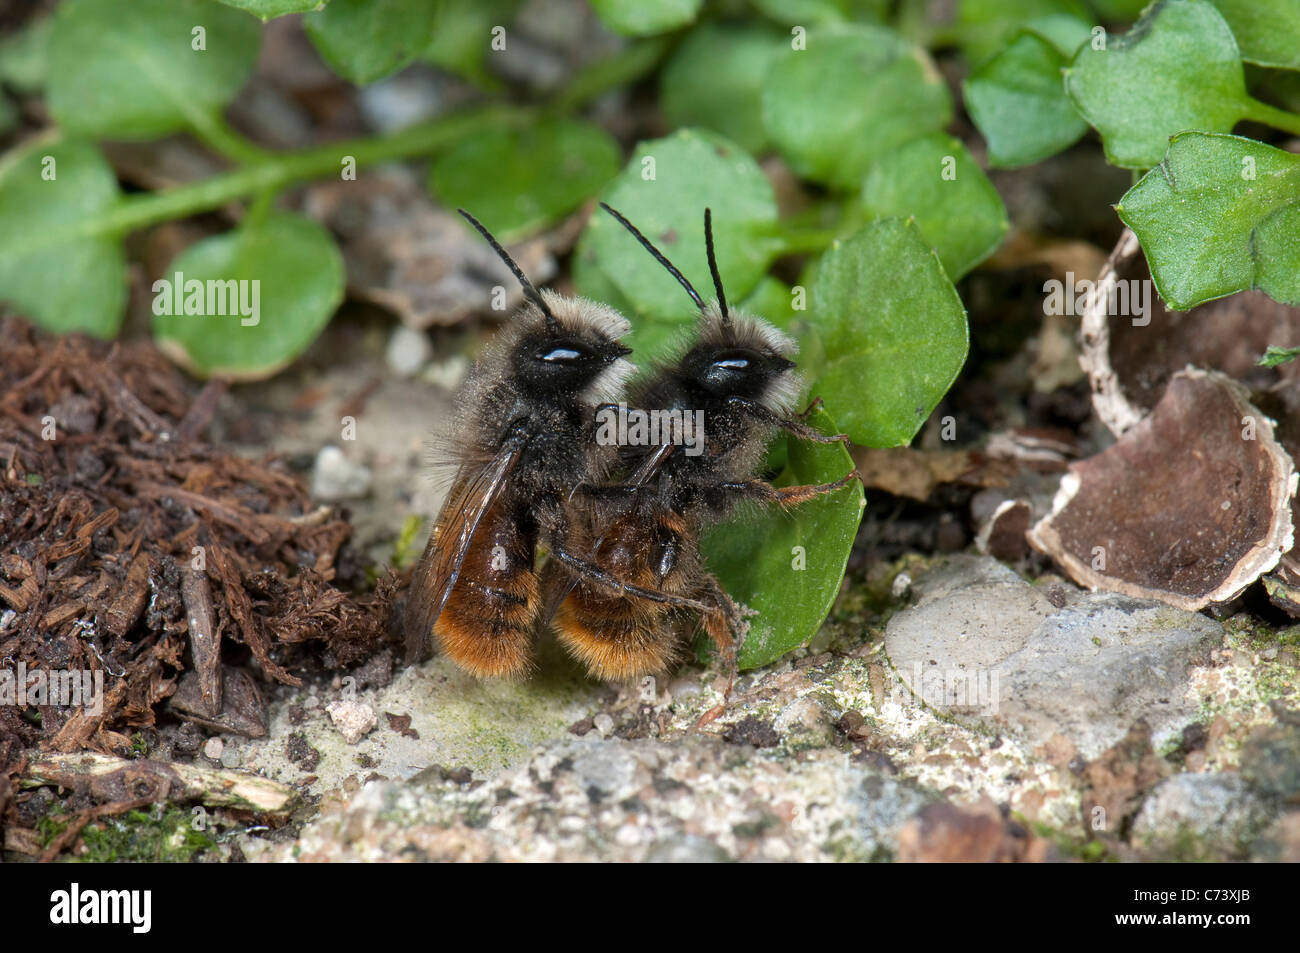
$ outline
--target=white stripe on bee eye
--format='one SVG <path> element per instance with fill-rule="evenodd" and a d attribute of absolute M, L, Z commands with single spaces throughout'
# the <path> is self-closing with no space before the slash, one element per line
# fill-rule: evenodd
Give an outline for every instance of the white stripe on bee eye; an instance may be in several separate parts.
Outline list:
<path fill-rule="evenodd" d="M 549 362 L 562 362 L 575 360 L 581 356 L 579 352 L 575 350 L 567 348 L 556 348 L 540 356 L 540 359 Z"/>

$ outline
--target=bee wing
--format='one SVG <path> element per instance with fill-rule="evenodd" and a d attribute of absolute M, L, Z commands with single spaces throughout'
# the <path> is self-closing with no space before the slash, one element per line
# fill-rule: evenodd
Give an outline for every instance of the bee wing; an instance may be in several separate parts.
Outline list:
<path fill-rule="evenodd" d="M 549 623 L 558 610 L 560 605 L 577 584 L 577 576 L 557 565 L 549 574 L 551 582 L 544 597 L 542 613 L 542 623 Z M 647 456 L 629 478 L 626 485 L 639 487 L 648 484 L 658 473 L 674 449 L 674 444 L 660 444 L 655 451 Z M 593 543 L 592 553 L 582 555 L 592 558 L 606 536 L 603 530 Z"/>
<path fill-rule="evenodd" d="M 413 576 L 404 616 L 404 625 L 408 661 L 413 661 L 423 655 L 426 642 L 458 578 L 472 540 L 483 518 L 506 485 L 523 449 L 523 441 L 513 440 L 507 443 L 487 465 L 467 475 L 463 470 L 457 477 L 448 494 L 424 552 Z"/>

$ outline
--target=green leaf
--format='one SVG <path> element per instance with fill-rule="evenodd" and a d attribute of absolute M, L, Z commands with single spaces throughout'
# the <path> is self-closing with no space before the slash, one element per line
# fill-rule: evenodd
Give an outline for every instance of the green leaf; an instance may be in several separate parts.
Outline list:
<path fill-rule="evenodd" d="M 753 5 L 767 17 L 779 23 L 804 26 L 851 21 L 882 22 L 889 8 L 889 0 L 753 0 Z"/>
<path fill-rule="evenodd" d="M 739 668 L 750 669 L 765 665 L 811 640 L 829 612 L 837 596 L 865 504 L 861 486 L 856 482 L 786 511 L 774 506 L 757 517 L 750 511 L 713 529 L 701 542 L 708 566 L 733 598 L 757 612 L 738 654 Z M 787 467 L 777 485 L 819 484 L 833 482 L 845 476 L 854 465 L 842 444 L 819 444 L 790 439 Z M 834 420 L 820 410 L 809 418 L 809 423 L 822 433 L 837 433 Z"/>
<path fill-rule="evenodd" d="M 45 86 L 47 74 L 48 44 L 54 17 L 46 16 L 30 22 L 25 28 L 13 35 L 0 39 L 0 82 L 20 92 L 37 92 Z"/>
<path fill-rule="evenodd" d="M 666 254 L 706 299 L 713 294 L 703 241 L 703 211 L 711 206 L 717 259 L 729 300 L 741 300 L 754 288 L 781 247 L 773 232 L 778 211 L 772 187 L 751 156 L 723 138 L 707 131 L 687 129 L 664 138 L 640 144 L 623 171 L 606 189 L 603 199 L 623 214 Z M 632 345 L 642 363 L 655 355 L 677 330 L 692 326 L 696 311 L 684 291 L 613 218 L 599 210 L 592 216 L 578 248 L 580 267 L 575 276 L 579 293 L 607 300 L 603 294 L 612 285 L 633 319 Z"/>
<path fill-rule="evenodd" d="M 1064 51 L 1041 33 L 1025 30 L 1012 39 L 1005 49 L 971 73 L 964 85 L 965 102 L 972 119 L 988 143 L 990 164 L 996 167 L 1013 168 L 1040 161 L 1069 147 L 1087 131 L 1089 125 L 1079 114 L 1065 92 L 1062 71 L 1077 44 Z M 1082 21 L 1070 21 L 1082 28 L 1080 43 L 1088 36 L 1088 25 Z"/>
<path fill-rule="evenodd" d="M 1249 110 L 1243 71 L 1233 33 L 1209 0 L 1161 0 L 1151 6 L 1128 34 L 1107 38 L 1105 50 L 1094 49 L 1091 43 L 1081 48 L 1066 72 L 1066 90 L 1080 112 L 1101 135 L 1109 162 L 1127 168 L 1150 168 L 1162 159 L 1170 137 L 1182 131 L 1228 132 Z"/>
<path fill-rule="evenodd" d="M 871 224 L 846 241 L 836 243 L 820 260 L 811 293 L 811 320 L 825 344 L 826 365 L 813 388 L 856 444 L 874 447 L 904 446 L 912 439 L 954 381 L 964 363 L 968 349 L 968 331 L 964 307 L 935 253 L 927 246 L 914 222 L 886 219 Z"/>
<path fill-rule="evenodd" d="M 945 83 L 924 52 L 887 28 L 865 25 L 817 27 L 808 31 L 806 49 L 787 49 L 775 60 L 762 90 L 762 116 L 770 138 L 802 176 L 848 189 L 856 188 L 871 163 L 914 137 L 942 129 L 952 117 L 952 105 Z"/>
<path fill-rule="evenodd" d="M 601 127 L 571 119 L 543 119 L 524 129 L 490 129 L 464 138 L 433 162 L 428 185 L 444 205 L 469 209 L 505 241 L 536 230 L 565 215 L 605 185 L 618 171 L 621 155 L 618 145 Z"/>
<path fill-rule="evenodd" d="M 223 375 L 241 379 L 259 379 L 270 375 L 300 355 L 326 325 L 343 298 L 344 270 L 342 258 L 327 230 L 308 218 L 276 211 L 260 222 L 247 221 L 233 232 L 201 240 L 178 255 L 161 278 L 175 287 L 175 273 L 181 272 L 185 287 L 192 282 L 225 281 L 250 282 L 241 286 L 241 306 L 209 307 L 205 299 L 202 314 L 157 314 L 167 308 L 159 298 L 164 289 L 154 283 L 155 339 L 169 355 L 202 376 Z"/>
<path fill-rule="evenodd" d="M 1115 206 L 1120 217 L 1135 232 L 1145 252 L 1156 288 L 1171 310 L 1184 311 L 1203 302 L 1255 287 L 1281 302 L 1300 304 L 1300 156 L 1237 136 L 1187 133 L 1174 138 L 1162 163 L 1145 175 Z"/>
<path fill-rule="evenodd" d="M 604 24 L 616 33 L 631 36 L 646 36 L 667 32 L 695 21 L 703 0 L 617 0 L 591 0 L 591 5 Z"/>
<path fill-rule="evenodd" d="M 125 256 L 120 242 L 115 236 L 78 237 L 78 231 L 83 222 L 116 206 L 121 199 L 113 170 L 93 146 L 81 141 L 44 142 L 37 140 L 6 156 L 0 167 L 0 299 L 9 302 L 45 329 L 57 332 L 84 331 L 106 339 L 116 334 L 124 313 L 127 295 Z M 46 240 L 37 245 L 31 241 L 37 234 Z"/>
<path fill-rule="evenodd" d="M 1300 5 L 1293 0 L 1213 0 L 1234 34 L 1243 59 L 1257 64 L 1294 70 L 1300 69 Z"/>
<path fill-rule="evenodd" d="M 486 89 L 498 89 L 503 84 L 485 66 L 492 38 L 492 27 L 511 22 L 518 0 L 476 0 L 472 4 L 460 0 L 437 0 L 437 17 L 431 41 L 420 57 L 443 69 L 456 74 Z"/>
<path fill-rule="evenodd" d="M 256 16 L 265 21 L 282 16 L 295 13 L 302 13 L 314 10 L 326 0 L 220 0 L 223 4 L 243 10 Z"/>
<path fill-rule="evenodd" d="M 1274 345 L 1269 345 L 1265 354 L 1258 360 L 1257 365 L 1270 368 L 1279 366 L 1300 357 L 1300 347 L 1282 347 Z"/>
<path fill-rule="evenodd" d="M 1008 229 L 1007 212 L 999 195 L 960 140 L 939 132 L 913 140 L 878 160 L 867 175 L 859 201 L 873 218 L 913 216 L 927 242 L 936 250 L 951 280 L 957 280 L 996 249 Z"/>
<path fill-rule="evenodd" d="M 761 87 L 773 58 L 787 47 L 787 39 L 780 34 L 759 26 L 706 24 L 692 31 L 663 70 L 660 82 L 660 103 L 666 119 L 674 127 L 699 125 L 722 133 L 747 150 L 755 152 L 766 146 L 766 133 L 763 127 L 759 101 Z"/>
<path fill-rule="evenodd" d="M 1091 13 L 1081 0 L 961 0 L 957 24 L 962 51 L 972 66 L 979 66 L 1001 51 L 1009 40 L 1031 21 L 1053 16 L 1060 15 L 1080 21 L 1092 21 Z"/>
<path fill-rule="evenodd" d="M 780 280 L 766 274 L 748 296 L 740 300 L 737 306 L 738 310 L 760 316 L 781 329 L 789 329 L 799 317 L 799 313 L 793 309 L 793 296 L 791 287 Z"/>
<path fill-rule="evenodd" d="M 1101 19 L 1108 22 L 1127 21 L 1135 21 L 1149 4 L 1151 0 L 1091 0 L 1091 5 Z"/>
<path fill-rule="evenodd" d="M 437 0 L 332 0 L 324 9 L 304 15 L 303 20 L 311 40 L 323 58 L 336 73 L 354 83 L 364 85 L 389 75 L 410 63 L 428 48 L 434 37 L 439 5 Z"/>
<path fill-rule="evenodd" d="M 53 116 L 64 129 L 81 134 L 118 139 L 153 138 L 189 127 L 202 127 L 236 95 L 251 72 L 259 50 L 260 28 L 256 21 L 235 10 L 206 0 L 70 0 L 56 9 L 49 45 L 48 103 Z M 194 49 L 201 36 L 203 49 Z"/>

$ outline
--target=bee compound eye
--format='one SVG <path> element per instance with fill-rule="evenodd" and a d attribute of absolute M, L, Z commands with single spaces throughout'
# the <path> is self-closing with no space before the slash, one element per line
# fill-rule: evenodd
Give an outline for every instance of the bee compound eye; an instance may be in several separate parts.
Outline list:
<path fill-rule="evenodd" d="M 556 346 L 558 347 L 545 348 L 536 353 L 536 358 L 540 361 L 551 364 L 574 364 L 586 356 L 584 352 L 573 347 L 565 346 Z"/>
<path fill-rule="evenodd" d="M 739 371 L 748 369 L 750 362 L 745 358 L 733 357 L 715 360 L 713 366 L 721 370 L 734 371 Z"/>

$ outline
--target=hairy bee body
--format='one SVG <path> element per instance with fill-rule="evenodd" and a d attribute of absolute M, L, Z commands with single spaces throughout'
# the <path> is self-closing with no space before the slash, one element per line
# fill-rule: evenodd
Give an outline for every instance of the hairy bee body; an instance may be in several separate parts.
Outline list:
<path fill-rule="evenodd" d="M 674 633 L 688 614 L 673 605 L 612 592 L 580 580 L 560 604 L 553 620 L 560 643 L 595 676 L 609 681 L 666 672 L 680 658 L 679 640 Z M 599 536 L 589 527 L 574 541 L 581 551 L 591 551 L 593 562 L 622 582 L 676 596 L 695 597 L 691 581 L 698 569 L 693 560 L 686 521 L 667 507 L 641 505 L 613 519 Z"/>
<path fill-rule="evenodd" d="M 706 210 L 705 238 L 718 301 L 707 305 L 674 266 L 623 216 L 607 208 L 685 288 L 700 311 L 696 339 L 674 360 L 657 368 L 652 376 L 633 391 L 631 402 L 638 408 L 703 414 L 705 433 L 703 452 L 695 456 L 668 445 L 634 448 L 624 454 L 623 465 L 631 475 L 626 484 L 593 491 L 614 501 L 581 542 L 593 553 L 592 561 L 620 580 L 694 600 L 704 606 L 697 614 L 677 606 L 651 604 L 636 594 L 597 589 L 580 580 L 563 583 L 554 621 L 559 640 L 598 677 L 623 680 L 665 671 L 681 653 L 684 642 L 699 625 L 733 666 L 736 641 L 744 632 L 743 612 L 705 567 L 699 548 L 699 535 L 744 503 L 792 505 L 843 485 L 856 473 L 834 484 L 779 489 L 756 477 L 768 444 L 779 428 L 810 441 L 834 442 L 845 438 L 822 436 L 791 416 L 801 385 L 793 360 L 796 343 L 766 321 L 728 311 L 713 253 L 711 218 Z M 583 501 L 579 508 L 591 513 L 591 504 Z"/>
<path fill-rule="evenodd" d="M 616 448 L 599 446 L 593 438 L 595 408 L 619 396 L 633 367 L 623 358 L 630 350 L 616 342 L 630 327 L 618 312 L 598 303 L 536 290 L 490 234 L 467 213 L 462 213 L 484 236 L 520 280 L 528 300 L 476 364 L 457 399 L 455 413 L 440 442 L 437 464 L 453 472 L 451 485 L 422 558 L 415 571 L 403 616 L 408 662 L 424 657 L 431 639 L 457 664 L 474 675 L 515 677 L 529 669 L 532 642 L 541 606 L 534 558 L 541 540 L 554 552 L 562 551 L 566 502 L 576 485 L 602 479 L 616 460 Z"/>
<path fill-rule="evenodd" d="M 529 669 L 540 587 L 533 563 L 538 534 L 527 527 L 523 515 L 499 504 L 489 510 L 469 546 L 459 578 L 432 628 L 439 649 L 466 671 L 478 677 L 514 676 Z"/>

